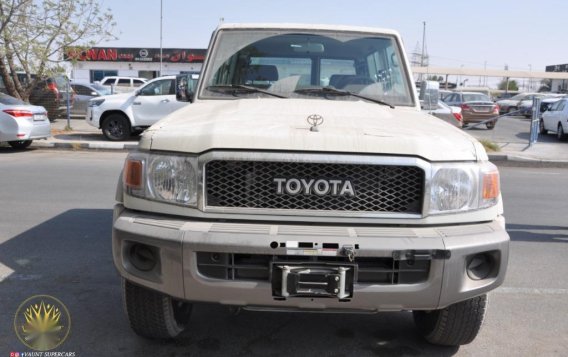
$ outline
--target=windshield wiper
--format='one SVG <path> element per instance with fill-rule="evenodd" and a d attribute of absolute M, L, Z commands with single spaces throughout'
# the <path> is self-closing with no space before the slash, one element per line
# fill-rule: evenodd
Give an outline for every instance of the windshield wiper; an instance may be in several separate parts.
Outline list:
<path fill-rule="evenodd" d="M 351 92 L 349 91 L 339 90 L 332 87 L 314 87 L 312 88 L 308 88 L 298 89 L 293 92 L 303 94 L 327 94 L 336 95 L 351 96 L 369 101 L 383 105 L 388 106 L 392 109 L 396 107 L 391 104 L 381 100 Z"/>
<path fill-rule="evenodd" d="M 261 93 L 280 98 L 289 98 L 283 95 L 272 92 L 262 89 L 256 87 L 239 84 L 229 84 L 227 85 L 213 85 L 206 87 L 206 89 L 215 92 L 219 92 L 226 93 L 228 92 L 235 96 L 240 92 L 250 93 L 254 92 Z"/>

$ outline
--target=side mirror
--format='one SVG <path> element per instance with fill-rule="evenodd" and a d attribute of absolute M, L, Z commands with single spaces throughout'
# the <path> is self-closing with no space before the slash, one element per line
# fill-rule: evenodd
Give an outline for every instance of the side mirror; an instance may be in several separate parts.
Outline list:
<path fill-rule="evenodd" d="M 423 103 L 423 109 L 428 110 L 433 110 L 437 109 L 438 102 L 439 96 L 439 82 L 433 81 L 422 81 L 420 88 L 420 93 L 419 98 Z"/>
<path fill-rule="evenodd" d="M 198 81 L 199 77 L 199 73 L 184 73 L 176 76 L 176 100 L 184 102 L 193 102 Z"/>

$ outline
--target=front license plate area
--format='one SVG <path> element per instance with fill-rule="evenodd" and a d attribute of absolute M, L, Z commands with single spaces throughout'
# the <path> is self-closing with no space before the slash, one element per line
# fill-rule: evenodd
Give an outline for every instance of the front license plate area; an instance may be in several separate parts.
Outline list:
<path fill-rule="evenodd" d="M 353 297 L 353 284 L 355 273 L 355 265 L 340 265 L 305 264 L 294 264 L 273 262 L 272 267 L 272 287 L 273 297 L 277 298 L 300 297 L 316 297 L 337 298 L 341 300 Z"/>

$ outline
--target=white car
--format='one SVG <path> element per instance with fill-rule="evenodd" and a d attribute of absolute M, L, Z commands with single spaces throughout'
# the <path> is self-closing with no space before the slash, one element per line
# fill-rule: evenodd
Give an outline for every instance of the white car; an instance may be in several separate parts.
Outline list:
<path fill-rule="evenodd" d="M 175 91 L 175 76 L 165 76 L 150 81 L 134 92 L 97 97 L 89 101 L 86 119 L 88 124 L 101 129 L 106 139 L 113 141 L 127 140 L 135 132 L 140 132 L 158 121 L 162 118 L 187 104 L 176 100 Z"/>
<path fill-rule="evenodd" d="M 115 76 L 109 76 L 103 78 L 100 82 L 100 84 L 106 87 L 114 93 L 125 93 L 134 91 L 137 88 L 145 84 L 148 80 L 144 78 L 127 77 Z"/>
<path fill-rule="evenodd" d="M 542 114 L 542 118 L 540 120 L 540 134 L 546 134 L 549 132 L 555 132 L 557 139 L 563 141 L 567 138 L 566 134 L 568 131 L 568 99 L 564 98 L 552 104 L 549 109 Z"/>
<path fill-rule="evenodd" d="M 435 109 L 429 110 L 423 109 L 423 111 L 445 121 L 446 122 L 459 128 L 463 128 L 463 117 L 461 113 L 462 111 L 461 107 L 449 106 L 443 101 L 439 100 Z"/>
<path fill-rule="evenodd" d="M 45 139 L 51 136 L 51 128 L 46 109 L 41 106 L 35 106 L 0 92 L 0 142 L 6 142 L 15 149 L 24 149 L 31 145 L 32 141 L 38 139 Z"/>

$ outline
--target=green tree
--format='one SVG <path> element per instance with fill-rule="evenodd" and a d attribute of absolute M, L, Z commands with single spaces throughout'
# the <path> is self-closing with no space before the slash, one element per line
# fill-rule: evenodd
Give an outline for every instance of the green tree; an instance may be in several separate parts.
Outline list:
<path fill-rule="evenodd" d="M 8 93 L 23 100 L 27 100 L 34 85 L 44 76 L 62 71 L 63 51 L 66 46 L 92 46 L 103 40 L 116 39 L 113 33 L 116 24 L 109 9 L 103 10 L 98 0 L 0 0 L 0 76 Z M 26 74 L 26 80 L 21 82 L 16 74 L 19 69 Z"/>
<path fill-rule="evenodd" d="M 509 80 L 507 90 L 516 91 L 520 90 L 518 84 L 516 80 Z M 503 90 L 505 90 L 507 85 L 507 81 L 508 80 L 504 79 L 498 84 L 498 89 Z"/>

